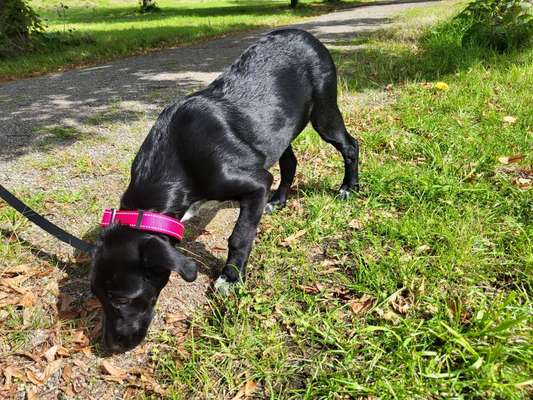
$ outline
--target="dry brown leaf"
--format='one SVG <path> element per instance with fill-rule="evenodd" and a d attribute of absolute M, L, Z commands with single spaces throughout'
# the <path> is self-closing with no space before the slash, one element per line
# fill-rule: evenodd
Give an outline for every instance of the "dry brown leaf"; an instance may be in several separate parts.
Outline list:
<path fill-rule="evenodd" d="M 362 222 L 356 219 L 354 219 L 349 222 L 348 226 L 353 229 L 358 230 L 362 229 L 363 225 Z"/>
<path fill-rule="evenodd" d="M 518 178 L 516 181 L 519 187 L 524 188 L 529 188 L 531 185 L 532 187 L 533 180 L 528 178 Z"/>
<path fill-rule="evenodd" d="M 72 319 L 78 316 L 81 310 L 77 309 L 73 304 L 74 300 L 74 297 L 68 294 L 62 293 L 58 300 L 58 310 L 59 316 L 63 319 Z"/>
<path fill-rule="evenodd" d="M 149 385 L 143 385 L 143 388 L 148 389 L 153 392 L 163 396 L 167 395 L 167 390 L 165 389 L 160 385 L 158 383 L 152 376 L 141 373 L 140 377 L 142 382 L 145 382 Z"/>
<path fill-rule="evenodd" d="M 412 305 L 409 300 L 404 297 L 400 296 L 398 296 L 391 304 L 392 308 L 398 313 L 402 315 L 405 315 L 412 307 Z"/>
<path fill-rule="evenodd" d="M 519 154 L 515 154 L 517 155 L 503 156 L 499 157 L 498 160 L 501 164 L 505 164 L 506 165 L 517 162 L 523 159 L 524 159 L 524 155 Z"/>
<path fill-rule="evenodd" d="M 83 330 L 79 330 L 74 333 L 72 341 L 77 344 L 80 348 L 86 347 L 89 345 L 90 341 Z"/>
<path fill-rule="evenodd" d="M 375 300 L 372 296 L 366 294 L 361 297 L 362 298 L 352 300 L 348 302 L 349 305 L 353 313 L 357 315 L 362 313 L 370 309 L 373 304 Z"/>
<path fill-rule="evenodd" d="M 25 377 L 23 371 L 18 368 L 12 366 L 8 366 L 4 368 L 3 367 L 3 372 L 5 380 L 3 387 L 6 388 L 10 386 L 12 378 L 15 377 L 22 380 L 25 380 Z"/>
<path fill-rule="evenodd" d="M 238 393 L 234 396 L 232 400 L 237 400 L 251 396 L 257 389 L 258 388 L 258 384 L 254 381 L 253 380 L 249 380 L 239 389 Z"/>
<path fill-rule="evenodd" d="M 29 277 L 30 276 L 24 275 L 18 275 L 18 276 L 7 278 L 0 279 L 0 286 L 3 286 L 17 292 L 21 294 L 27 293 L 27 289 L 23 288 L 19 286 L 26 281 Z"/>
<path fill-rule="evenodd" d="M 30 388 L 27 388 L 26 391 L 26 400 L 36 400 L 38 399 L 37 392 L 34 390 Z"/>
<path fill-rule="evenodd" d="M 44 382 L 43 376 L 39 375 L 38 375 L 33 371 L 28 369 L 27 371 L 26 369 L 26 374 L 27 380 L 36 385 L 42 385 Z"/>
<path fill-rule="evenodd" d="M 282 246 L 287 247 L 291 245 L 295 240 L 299 238 L 305 234 L 307 230 L 306 229 L 302 229 L 284 239 L 281 243 Z"/>
<path fill-rule="evenodd" d="M 43 353 L 44 358 L 49 362 L 51 362 L 55 360 L 55 357 L 58 350 L 58 346 L 57 345 L 53 345 L 55 346 L 50 347 L 47 351 Z"/>
<path fill-rule="evenodd" d="M 71 365 L 66 365 L 63 369 L 62 374 L 62 378 L 65 382 L 69 382 L 71 380 L 72 372 L 73 372 L 72 367 Z"/>
<path fill-rule="evenodd" d="M 319 283 L 315 283 L 314 285 L 304 285 L 300 286 L 302 290 L 306 293 L 311 294 L 317 294 L 324 290 L 324 285 L 323 285 Z"/>
<path fill-rule="evenodd" d="M 187 316 L 182 313 L 178 313 L 180 312 L 172 314 L 167 314 L 164 318 L 165 322 L 168 324 L 172 324 L 176 322 L 182 321 L 187 319 Z"/>
<path fill-rule="evenodd" d="M 80 349 L 80 350 L 86 357 L 90 357 L 92 356 L 92 352 L 91 347 L 87 346 Z"/>
<path fill-rule="evenodd" d="M 72 385 L 64 385 L 60 387 L 60 389 L 67 397 L 68 398 L 75 398 L 76 396 L 76 394 L 72 388 Z"/>
<path fill-rule="evenodd" d="M 43 377 L 45 382 L 47 380 L 56 373 L 60 369 L 61 369 L 63 361 L 62 359 L 58 359 L 49 363 L 45 368 Z"/>
<path fill-rule="evenodd" d="M 0 272 L 0 276 L 15 275 L 26 273 L 30 270 L 30 265 L 26 264 L 20 264 L 22 265 L 10 266 L 6 267 L 5 269 Z"/>
<path fill-rule="evenodd" d="M 102 370 L 106 373 L 115 378 L 121 379 L 121 380 L 125 379 L 128 375 L 128 372 L 111 364 L 108 360 L 104 360 L 101 365 Z"/>
<path fill-rule="evenodd" d="M 19 304 L 23 307 L 26 308 L 30 308 L 34 306 L 37 301 L 37 298 L 33 292 L 29 291 L 23 295 L 19 300 Z"/>
<path fill-rule="evenodd" d="M 70 355 L 70 354 L 69 350 L 62 346 L 60 346 L 57 350 L 57 354 L 63 357 L 69 357 Z"/>

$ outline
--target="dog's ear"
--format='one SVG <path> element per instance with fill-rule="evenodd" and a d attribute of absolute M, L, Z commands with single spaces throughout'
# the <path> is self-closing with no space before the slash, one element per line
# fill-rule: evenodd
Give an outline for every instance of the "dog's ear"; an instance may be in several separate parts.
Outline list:
<path fill-rule="evenodd" d="M 197 279 L 198 268 L 195 262 L 189 258 L 186 257 L 179 252 L 167 241 L 158 237 L 152 237 L 143 243 L 141 251 L 145 267 L 150 268 L 160 268 L 165 270 L 178 272 L 183 279 L 188 282 L 191 282 Z"/>

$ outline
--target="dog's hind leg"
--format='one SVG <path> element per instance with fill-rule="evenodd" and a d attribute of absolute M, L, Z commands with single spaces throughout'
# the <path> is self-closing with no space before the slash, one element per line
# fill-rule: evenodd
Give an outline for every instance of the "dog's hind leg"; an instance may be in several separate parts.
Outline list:
<path fill-rule="evenodd" d="M 289 145 L 282 155 L 279 161 L 281 177 L 281 181 L 278 188 L 271 197 L 265 208 L 265 213 L 270 213 L 285 206 L 290 189 L 295 175 L 297 164 L 297 160 L 292 149 L 292 145 Z"/>
<path fill-rule="evenodd" d="M 231 285 L 245 279 L 245 268 L 249 257 L 253 242 L 256 236 L 258 226 L 266 204 L 267 198 L 272 182 L 272 176 L 267 170 L 262 170 L 244 179 L 242 174 L 237 176 L 232 180 L 226 182 L 227 186 L 232 184 L 240 186 L 242 193 L 239 197 L 240 209 L 239 216 L 233 231 L 228 241 L 229 247 L 228 258 L 221 275 L 215 283 L 215 290 L 223 293 L 227 292 Z"/>
<path fill-rule="evenodd" d="M 339 191 L 340 197 L 344 199 L 348 198 L 351 191 L 359 191 L 358 167 L 359 149 L 357 140 L 348 134 L 346 129 L 340 112 L 337 105 L 335 96 L 331 99 L 320 104 L 315 104 L 311 117 L 311 121 L 314 128 L 319 134 L 322 139 L 331 144 L 340 152 L 343 158 L 345 171 L 343 181 Z"/>

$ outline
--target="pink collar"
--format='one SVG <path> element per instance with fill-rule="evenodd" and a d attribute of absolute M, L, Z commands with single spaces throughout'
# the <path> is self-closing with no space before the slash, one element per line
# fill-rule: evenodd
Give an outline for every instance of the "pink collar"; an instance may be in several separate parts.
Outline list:
<path fill-rule="evenodd" d="M 138 210 L 124 210 L 106 209 L 103 214 L 101 224 L 102 228 L 114 224 L 126 225 L 132 228 L 147 231 L 163 233 L 181 240 L 183 238 L 185 229 L 183 223 L 178 220 L 165 215 L 153 212 Z"/>

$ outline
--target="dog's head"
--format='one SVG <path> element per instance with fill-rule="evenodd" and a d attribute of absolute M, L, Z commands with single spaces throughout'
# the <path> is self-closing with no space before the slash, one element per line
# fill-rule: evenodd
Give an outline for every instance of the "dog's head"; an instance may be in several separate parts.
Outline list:
<path fill-rule="evenodd" d="M 114 226 L 104 230 L 98 242 L 93 257 L 91 273 L 91 290 L 103 305 L 104 314 L 103 335 L 103 342 L 106 349 L 113 352 L 122 352 L 133 348 L 144 339 L 153 316 L 153 310 L 160 292 L 167 283 L 171 272 L 178 272 L 184 280 L 191 282 L 195 280 L 197 275 L 197 264 L 177 251 L 167 237 L 136 230 L 122 226 Z"/>

